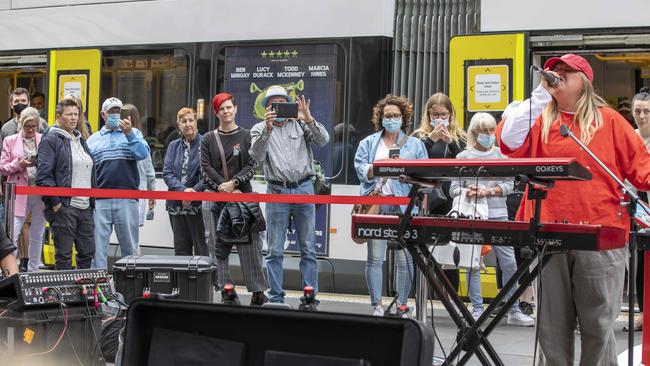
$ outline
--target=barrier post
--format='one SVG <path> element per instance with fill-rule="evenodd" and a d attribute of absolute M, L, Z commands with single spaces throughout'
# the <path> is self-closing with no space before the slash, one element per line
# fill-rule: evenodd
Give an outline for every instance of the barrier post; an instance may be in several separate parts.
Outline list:
<path fill-rule="evenodd" d="M 16 188 L 16 184 L 12 182 L 6 182 L 4 186 L 4 222 L 5 228 L 7 235 L 12 242 L 14 242 L 14 219 Z"/>

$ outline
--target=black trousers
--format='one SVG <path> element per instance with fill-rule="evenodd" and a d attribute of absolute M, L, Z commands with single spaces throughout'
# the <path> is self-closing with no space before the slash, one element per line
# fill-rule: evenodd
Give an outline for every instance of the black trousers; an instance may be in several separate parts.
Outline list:
<path fill-rule="evenodd" d="M 55 250 L 55 268 L 58 270 L 67 270 L 72 269 L 72 252 L 73 242 L 77 252 L 76 263 L 76 269 L 89 269 L 95 253 L 95 226 L 92 208 L 82 209 L 61 205 L 59 210 L 55 213 L 51 208 L 46 208 L 43 213 L 50 224 L 50 228 L 53 234 Z"/>
<path fill-rule="evenodd" d="M 169 215 L 173 234 L 173 242 L 175 255 L 182 255 L 189 256 L 194 255 L 209 256 L 209 252 L 206 241 L 203 219 L 201 214 L 195 215 Z"/>

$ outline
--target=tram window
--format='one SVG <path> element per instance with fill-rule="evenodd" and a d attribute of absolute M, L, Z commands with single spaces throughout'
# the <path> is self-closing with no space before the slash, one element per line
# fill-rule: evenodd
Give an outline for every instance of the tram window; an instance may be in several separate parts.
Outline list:
<path fill-rule="evenodd" d="M 150 147 L 153 165 L 157 171 L 162 169 L 167 146 L 174 139 L 180 137 L 176 124 L 176 114 L 178 110 L 186 105 L 188 90 L 189 58 L 184 49 L 156 50 L 105 51 L 103 58 L 101 100 L 114 96 L 137 107 L 141 115 L 142 125 L 140 129 Z"/>

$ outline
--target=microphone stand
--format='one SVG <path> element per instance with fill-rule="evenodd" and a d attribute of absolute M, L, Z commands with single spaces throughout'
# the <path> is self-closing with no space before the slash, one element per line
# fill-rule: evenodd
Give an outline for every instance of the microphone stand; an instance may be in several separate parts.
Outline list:
<path fill-rule="evenodd" d="M 634 310 L 636 271 L 637 232 L 634 220 L 637 204 L 642 202 L 640 198 L 635 192 L 628 190 L 624 183 L 581 141 L 574 134 L 567 126 L 562 124 L 560 127 L 560 132 L 563 137 L 569 137 L 585 151 L 619 186 L 623 194 L 629 196 L 626 203 L 622 197 L 620 205 L 626 207 L 629 218 L 629 248 L 630 254 L 628 270 L 628 311 L 629 315 L 628 320 L 628 366 L 632 366 L 634 357 Z"/>

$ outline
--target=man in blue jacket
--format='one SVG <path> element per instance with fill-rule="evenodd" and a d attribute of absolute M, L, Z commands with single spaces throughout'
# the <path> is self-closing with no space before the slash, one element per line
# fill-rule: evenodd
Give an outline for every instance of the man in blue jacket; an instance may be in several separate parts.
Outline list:
<path fill-rule="evenodd" d="M 139 174 L 137 166 L 137 161 L 145 159 L 149 154 L 149 146 L 144 140 L 142 134 L 137 128 L 133 128 L 130 119 L 120 119 L 120 110 L 123 104 L 118 98 L 112 97 L 105 100 L 102 106 L 101 115 L 106 124 L 88 139 L 88 146 L 92 155 L 96 170 L 98 188 L 137 190 L 139 185 Z M 133 255 L 137 247 L 139 239 L 139 211 L 137 199 L 114 199 L 97 199 L 94 216 L 95 222 L 95 234 L 96 250 L 92 268 L 107 268 L 107 259 L 110 236 L 114 227 L 121 250 L 121 256 Z"/>

